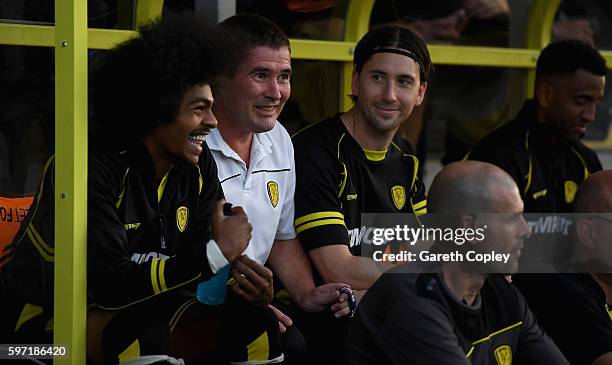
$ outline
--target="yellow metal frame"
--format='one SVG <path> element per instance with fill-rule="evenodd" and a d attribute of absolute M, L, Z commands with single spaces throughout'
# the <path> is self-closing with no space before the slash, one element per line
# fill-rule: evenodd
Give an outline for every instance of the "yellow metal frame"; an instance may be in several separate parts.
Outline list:
<path fill-rule="evenodd" d="M 551 40 L 551 36 L 554 18 L 560 4 L 561 0 L 548 0 L 544 1 L 541 0 L 537 1 L 533 1 L 530 8 L 528 17 L 526 33 L 526 45 L 528 49 L 540 50 L 546 46 Z M 535 69 L 530 69 L 527 74 L 527 97 L 532 97 L 534 92 L 535 73 Z M 537 56 L 534 60 L 537 61 Z"/>
<path fill-rule="evenodd" d="M 541 49 L 551 42 L 551 34 L 555 16 L 560 4 L 561 0 L 537 0 L 532 2 L 529 12 L 527 25 L 526 40 L 527 48 L 534 49 Z"/>
<path fill-rule="evenodd" d="M 54 47 L 56 28 L 52 26 L 14 24 L 6 24 L 0 23 L 0 44 L 27 46 Z M 111 49 L 114 45 L 138 34 L 134 31 L 105 29 L 97 29 L 93 28 L 83 31 L 88 34 L 86 38 L 88 42 L 87 48 L 94 49 Z"/>
<path fill-rule="evenodd" d="M 346 111 L 352 106 L 352 102 L 350 98 L 353 66 L 352 65 L 352 55 L 354 51 L 354 46 L 359 39 L 368 31 L 371 14 L 375 1 L 373 0 L 365 0 L 361 1 L 350 1 L 347 13 L 345 28 L 344 41 L 349 42 L 353 44 L 349 51 L 350 58 L 349 61 L 344 63 L 342 67 L 340 82 L 341 83 L 340 102 L 340 110 Z"/>
<path fill-rule="evenodd" d="M 135 16 L 137 27 L 143 24 L 160 16 L 162 12 L 164 0 L 136 0 L 136 12 Z"/>
<path fill-rule="evenodd" d="M 55 343 L 69 345 L 71 354 L 70 359 L 56 360 L 58 364 L 85 364 L 86 283 L 87 141 L 87 49 L 108 49 L 120 42 L 135 35 L 134 31 L 100 29 L 87 29 L 87 17 L 86 0 L 65 0 L 56 4 L 56 26 L 48 26 L 0 23 L 0 44 L 31 46 L 54 47 L 56 60 L 56 95 L 63 95 L 56 99 L 56 263 L 55 282 L 62 285 L 56 285 L 55 302 Z M 530 11 L 527 29 L 527 49 L 468 47 L 436 45 L 428 46 L 435 64 L 524 68 L 533 71 L 539 52 L 549 41 L 553 22 L 560 0 L 533 1 Z M 351 91 L 352 59 L 355 44 L 367 31 L 374 0 L 350 1 L 347 12 L 344 41 L 330 41 L 291 39 L 293 58 L 338 61 L 343 63 L 341 82 L 341 109 L 346 110 L 352 105 L 348 95 Z M 136 24 L 140 25 L 160 15 L 164 0 L 137 0 L 135 12 Z M 612 133 L 605 142 L 588 142 L 592 148 L 612 148 Z M 608 63 L 612 67 L 612 52 L 602 52 Z M 530 72 L 529 88 L 533 87 L 533 72 Z"/>
<path fill-rule="evenodd" d="M 325 41 L 298 39 L 290 39 L 292 56 L 293 59 L 316 60 L 336 61 L 347 62 L 352 65 L 352 52 L 356 42 Z"/>
<path fill-rule="evenodd" d="M 56 163 L 55 170 L 55 270 L 54 343 L 67 345 L 69 357 L 54 360 L 54 364 L 86 364 L 86 334 L 87 280 L 86 276 L 87 254 L 87 80 L 87 2 L 79 0 L 67 0 L 60 2 L 56 2 L 55 13 L 56 22 L 54 48 L 55 46 L 55 95 L 60 96 L 55 98 L 56 107 L 55 116 Z"/>
<path fill-rule="evenodd" d="M 428 47 L 432 60 L 435 64 L 443 65 L 484 66 L 497 67 L 534 68 L 539 51 L 535 50 L 506 48 L 484 47 L 454 46 L 438 45 L 429 45 Z"/>

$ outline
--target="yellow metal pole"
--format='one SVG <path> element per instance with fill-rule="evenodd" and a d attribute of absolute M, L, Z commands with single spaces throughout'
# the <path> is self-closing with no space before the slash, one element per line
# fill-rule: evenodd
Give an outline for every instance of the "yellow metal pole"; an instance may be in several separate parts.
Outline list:
<path fill-rule="evenodd" d="M 362 1 L 350 1 L 347 12 L 344 41 L 347 42 L 356 42 L 368 31 L 371 14 L 375 0 L 364 0 Z M 340 109 L 345 112 L 352 106 L 352 102 L 348 96 L 351 91 L 351 82 L 353 66 L 352 65 L 352 54 L 354 50 L 350 50 L 351 61 L 343 63 L 340 85 Z"/>
<path fill-rule="evenodd" d="M 561 1 L 562 0 L 534 0 L 531 5 L 529 12 L 526 33 L 526 40 L 527 48 L 539 50 L 543 49 L 551 40 L 552 27 L 554 22 L 554 18 Z M 527 96 L 532 97 L 534 93 L 535 69 L 530 69 L 527 74 Z M 537 61 L 537 56 L 534 56 L 534 61 Z"/>
<path fill-rule="evenodd" d="M 369 27 L 370 19 L 375 0 L 363 0 L 361 1 L 350 1 L 347 11 L 347 14 L 344 40 L 350 42 L 356 42 L 368 31 Z"/>
<path fill-rule="evenodd" d="M 87 219 L 87 29 L 87 0 L 65 0 L 55 2 L 55 104 L 55 143 L 56 149 L 55 186 L 55 287 L 54 324 L 54 343 L 68 346 L 69 357 L 55 360 L 55 364 L 66 364 L 81 365 L 86 363 L 86 269 L 87 235 L 86 231 Z"/>
<path fill-rule="evenodd" d="M 137 27 L 144 24 L 149 21 L 161 16 L 164 2 L 164 0 L 137 0 L 136 7 L 136 19 L 135 23 Z"/>

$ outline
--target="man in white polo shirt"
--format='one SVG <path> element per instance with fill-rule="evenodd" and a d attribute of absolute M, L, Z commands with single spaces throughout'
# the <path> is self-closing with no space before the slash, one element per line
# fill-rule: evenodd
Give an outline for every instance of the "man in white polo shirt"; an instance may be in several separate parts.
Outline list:
<path fill-rule="evenodd" d="M 310 264 L 298 240 L 293 226 L 295 178 L 294 162 L 292 142 L 285 128 L 276 120 L 289 96 L 291 71 L 290 48 L 288 38 L 280 28 L 265 18 L 249 14 L 242 14 L 231 17 L 218 25 L 218 30 L 230 35 L 233 41 L 231 46 L 241 58 L 230 61 L 214 88 L 215 105 L 214 112 L 218 120 L 218 129 L 212 131 L 206 141 L 218 166 L 218 175 L 227 201 L 244 208 L 253 227 L 252 238 L 244 254 L 260 265 L 267 263 L 289 292 L 294 302 L 303 310 L 311 312 L 321 311 L 331 306 L 337 317 L 345 316 L 349 311 L 346 294 L 340 294 L 338 289 L 349 285 L 336 283 L 315 287 Z M 246 274 L 233 269 L 232 275 L 238 283 L 231 288 L 239 295 L 248 299 L 249 291 L 255 292 L 257 274 L 254 269 Z M 272 307 L 281 324 L 281 332 L 285 332 L 283 326 L 291 325 L 291 320 Z"/>

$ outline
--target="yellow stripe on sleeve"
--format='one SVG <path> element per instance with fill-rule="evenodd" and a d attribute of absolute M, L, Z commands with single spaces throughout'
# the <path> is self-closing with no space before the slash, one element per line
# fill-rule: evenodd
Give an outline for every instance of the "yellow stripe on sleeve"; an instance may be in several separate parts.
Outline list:
<path fill-rule="evenodd" d="M 427 213 L 427 209 L 426 207 L 419 210 L 416 210 L 415 213 L 417 216 L 423 215 Z"/>
<path fill-rule="evenodd" d="M 165 266 L 167 259 L 168 258 L 165 258 L 160 260 L 159 267 L 159 279 L 160 287 L 161 291 L 167 291 L 168 289 L 165 282 Z"/>
<path fill-rule="evenodd" d="M 420 201 L 415 204 L 413 204 L 413 209 L 416 211 L 423 209 L 421 208 L 426 208 L 427 202 L 426 198 L 425 200 Z"/>
<path fill-rule="evenodd" d="M 321 212 L 318 212 L 309 214 L 301 217 L 295 220 L 295 223 L 294 223 L 296 227 L 304 223 L 315 220 L 319 219 L 330 218 L 337 218 L 343 220 L 344 218 L 343 214 L 339 212 L 335 211 L 325 211 Z"/>
<path fill-rule="evenodd" d="M 151 279 L 153 290 L 155 294 L 159 294 L 161 292 L 159 287 L 157 275 L 158 270 L 158 266 L 160 259 L 158 258 L 154 258 L 151 263 Z"/>
<path fill-rule="evenodd" d="M 345 227 L 346 229 L 346 227 L 345 223 L 343 219 L 333 218 L 329 219 L 326 219 L 318 220 L 308 223 L 302 225 L 298 227 L 296 227 L 296 233 L 300 233 L 308 229 L 324 225 L 341 225 Z"/>

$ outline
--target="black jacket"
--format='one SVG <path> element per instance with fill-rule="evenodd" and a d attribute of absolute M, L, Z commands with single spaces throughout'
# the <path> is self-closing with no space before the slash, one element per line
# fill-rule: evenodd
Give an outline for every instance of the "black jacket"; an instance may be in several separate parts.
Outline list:
<path fill-rule="evenodd" d="M 210 229 L 214 204 L 222 194 L 215 163 L 206 146 L 197 165 L 183 161 L 175 163 L 157 188 L 152 160 L 145 146 L 139 145 L 119 153 L 90 153 L 88 184 L 88 300 L 104 308 L 117 309 L 148 299 L 165 292 L 207 279 L 212 275 L 207 259 L 205 247 L 211 236 Z M 43 179 L 28 215 L 10 248 L 11 260 L 4 271 L 5 284 L 12 293 L 16 293 L 26 302 L 52 309 L 53 301 L 54 220 L 54 163 L 53 156 L 46 166 Z"/>
<path fill-rule="evenodd" d="M 383 274 L 369 289 L 359 305 L 347 338 L 344 365 L 394 364 L 461 365 L 528 364 L 569 365 L 567 361 L 553 342 L 538 325 L 525 300 L 515 287 L 509 283 L 500 275 L 492 275 L 486 280 L 472 306 L 460 301 L 447 286 L 440 274 L 406 273 L 405 266 L 397 267 Z"/>
<path fill-rule="evenodd" d="M 596 154 L 579 140 L 573 141 L 566 140 L 553 142 L 554 131 L 549 126 L 537 122 L 535 104 L 534 100 L 527 100 L 516 118 L 497 129 L 483 139 L 469 154 L 469 159 L 478 160 L 492 163 L 502 168 L 512 176 L 518 185 L 525 207 L 525 213 L 564 213 L 572 211 L 571 207 L 578 187 L 589 175 L 603 168 Z"/>
<path fill-rule="evenodd" d="M 612 350 L 612 321 L 604 291 L 589 273 L 563 273 L 550 275 L 529 275 L 513 277 L 513 284 L 517 286 L 525 296 L 538 321 L 556 343 L 573 365 L 589 365 L 600 356 Z"/>

